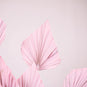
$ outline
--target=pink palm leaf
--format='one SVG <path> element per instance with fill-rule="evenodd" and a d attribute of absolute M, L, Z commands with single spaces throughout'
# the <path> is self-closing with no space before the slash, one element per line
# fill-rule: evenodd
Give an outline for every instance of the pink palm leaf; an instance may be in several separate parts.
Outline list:
<path fill-rule="evenodd" d="M 72 71 L 66 78 L 64 83 L 64 87 L 87 87 L 87 68 L 83 68 L 85 69 L 77 69 Z"/>
<path fill-rule="evenodd" d="M 37 70 L 35 65 L 33 63 L 32 66 L 28 68 L 29 69 L 22 74 L 24 75 L 20 75 L 22 76 L 17 79 L 15 78 L 10 70 L 0 56 L 0 87 L 44 87 L 44 86 L 41 79 L 40 80 L 40 76 Z"/>
<path fill-rule="evenodd" d="M 59 56 L 58 52 L 57 47 L 53 38 L 50 30 L 49 23 L 47 22 L 43 24 L 40 28 L 30 35 L 30 37 L 29 37 L 25 40 L 23 41 L 21 49 L 22 53 L 24 58 L 30 66 L 31 66 L 34 62 L 38 70 L 41 70 L 53 68 L 57 66 L 60 62 Z"/>

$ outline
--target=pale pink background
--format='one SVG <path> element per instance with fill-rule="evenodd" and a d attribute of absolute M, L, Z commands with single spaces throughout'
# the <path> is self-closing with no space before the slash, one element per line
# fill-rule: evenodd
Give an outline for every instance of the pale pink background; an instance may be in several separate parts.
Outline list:
<path fill-rule="evenodd" d="M 51 27 L 51 30 L 55 39 L 56 44 L 57 42 L 59 53 L 59 55 L 62 61 L 61 64 L 54 69 L 43 71 L 39 72 L 44 83 L 45 87 L 63 87 L 63 82 L 65 77 L 69 72 L 71 70 L 77 68 L 87 67 L 87 1 L 85 0 L 35 0 L 37 1 L 33 0 L 0 0 L 0 18 L 3 19 L 7 26 L 6 34 L 6 38 L 2 45 L 0 47 L 0 56 L 1 54 L 6 63 L 12 71 L 16 78 L 18 78 L 28 67 L 24 60 L 23 61 L 20 49 L 22 41 L 27 37 L 34 31 L 40 27 L 42 23 L 44 23 L 48 19 Z"/>

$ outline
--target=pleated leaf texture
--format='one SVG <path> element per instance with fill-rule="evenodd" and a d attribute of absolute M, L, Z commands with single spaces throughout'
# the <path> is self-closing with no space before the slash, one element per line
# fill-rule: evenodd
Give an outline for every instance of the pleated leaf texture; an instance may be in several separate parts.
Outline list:
<path fill-rule="evenodd" d="M 5 32 L 6 26 L 2 20 L 0 18 L 0 46 L 3 41 L 5 37 Z"/>
<path fill-rule="evenodd" d="M 24 58 L 30 66 L 31 66 L 34 62 L 38 70 L 43 70 L 53 68 L 57 66 L 60 62 L 60 60 L 56 44 L 55 43 L 54 39 L 50 30 L 49 24 L 47 20 L 45 23 L 41 25 L 41 27 L 31 34 L 28 38 L 24 40 L 21 47 L 21 51 L 23 55 Z"/>
<path fill-rule="evenodd" d="M 84 69 L 78 69 L 74 70 L 68 75 L 67 76 L 64 82 L 64 87 L 87 87 L 87 68 L 82 68 Z"/>
<path fill-rule="evenodd" d="M 44 86 L 41 79 L 40 80 L 40 76 L 38 72 L 37 71 L 35 64 L 31 64 L 33 65 L 31 67 L 30 66 L 28 70 L 23 73 L 23 75 L 22 75 L 17 79 L 14 77 L 11 71 L 5 63 L 1 57 L 0 58 L 0 87 L 44 87 Z"/>

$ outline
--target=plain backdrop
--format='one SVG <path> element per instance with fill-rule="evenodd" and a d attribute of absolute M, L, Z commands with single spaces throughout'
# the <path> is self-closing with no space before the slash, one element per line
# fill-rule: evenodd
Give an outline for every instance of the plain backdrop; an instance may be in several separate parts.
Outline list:
<path fill-rule="evenodd" d="M 6 29 L 6 37 L 3 43 L 1 44 L 0 49 L 0 54 L 3 58 L 6 64 L 8 65 L 12 72 L 15 77 L 17 78 L 21 76 L 23 72 L 25 72 L 28 67 L 28 66 L 25 61 L 24 61 L 20 50 L 22 42 L 25 39 L 34 31 L 40 27 L 46 20 L 48 20 L 50 25 L 53 36 L 58 47 L 59 55 L 62 61 L 61 62 L 56 68 L 39 72 L 45 86 L 46 87 L 63 87 L 63 83 L 66 76 L 72 69 L 83 68 L 87 67 L 87 0 L 0 0 L 0 18 L 3 19 L 6 24 L 7 28 Z"/>

